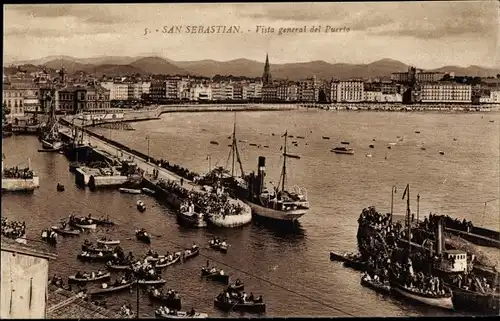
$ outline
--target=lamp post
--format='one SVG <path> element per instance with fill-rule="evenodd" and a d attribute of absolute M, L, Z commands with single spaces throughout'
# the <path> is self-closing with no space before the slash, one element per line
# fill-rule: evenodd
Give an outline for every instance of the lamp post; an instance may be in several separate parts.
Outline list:
<path fill-rule="evenodd" d="M 420 196 L 418 193 L 417 198 L 417 225 L 418 227 L 419 219 L 419 206 Z"/>
<path fill-rule="evenodd" d="M 393 203 L 394 195 L 397 191 L 396 185 L 393 185 L 391 189 L 391 210 L 390 214 L 391 214 L 390 218 L 390 222 L 392 225 L 393 215 Z"/>

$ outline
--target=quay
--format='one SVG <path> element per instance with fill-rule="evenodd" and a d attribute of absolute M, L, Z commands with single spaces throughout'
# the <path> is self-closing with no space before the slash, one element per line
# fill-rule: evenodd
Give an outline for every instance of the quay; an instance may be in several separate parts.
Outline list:
<path fill-rule="evenodd" d="M 84 140 L 84 145 L 89 146 L 99 154 L 106 158 L 109 163 L 114 164 L 130 161 L 143 171 L 142 181 L 148 188 L 153 189 L 163 202 L 164 200 L 175 209 L 179 209 L 182 202 L 181 198 L 163 189 L 157 184 L 161 179 L 175 182 L 180 186 L 199 193 L 206 193 L 203 187 L 195 183 L 151 162 L 149 157 L 140 152 L 86 129 L 83 129 L 87 134 Z M 224 217 L 216 215 L 208 219 L 214 224 L 221 227 L 235 227 L 245 225 L 250 223 L 252 217 L 251 210 L 245 203 L 240 200 L 229 198 L 229 202 L 234 205 L 238 204 L 245 209 L 241 215 L 227 215 Z M 68 127 L 69 122 L 62 121 L 63 125 L 60 130 L 60 133 L 67 138 L 71 137 L 71 128 Z M 110 178 L 106 177 L 102 179 L 102 184 L 110 184 L 106 179 L 112 179 L 112 184 L 122 178 L 117 176 Z M 91 183 L 90 173 L 79 171 L 85 181 L 88 176 L 87 185 Z M 154 171 L 159 172 L 155 178 L 152 176 Z"/>

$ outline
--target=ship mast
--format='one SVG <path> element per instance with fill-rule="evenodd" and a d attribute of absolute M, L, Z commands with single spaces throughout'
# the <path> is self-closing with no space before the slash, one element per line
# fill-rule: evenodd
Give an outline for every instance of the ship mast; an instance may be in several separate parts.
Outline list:
<path fill-rule="evenodd" d="M 408 183 L 403 194 L 403 199 L 404 199 L 406 195 L 407 200 L 406 219 L 408 238 L 408 253 L 412 252 L 411 251 L 411 219 L 410 200 L 410 188 Z"/>
<path fill-rule="evenodd" d="M 236 132 L 236 112 L 234 115 L 234 121 L 232 139 L 232 143 L 231 147 L 226 164 L 226 169 L 227 167 L 227 163 L 231 157 L 232 155 L 232 166 L 231 175 L 234 179 L 235 167 L 235 161 L 237 161 L 240 167 L 241 175 L 243 178 L 244 176 L 244 172 L 239 152 L 237 145 Z"/>
<path fill-rule="evenodd" d="M 287 148 L 287 135 L 288 137 L 287 130 L 284 135 L 285 141 L 283 152 L 283 164 L 281 176 L 282 180 L 281 181 L 282 188 L 281 189 L 282 193 L 285 189 L 286 183 L 286 166 Z M 279 186 L 278 187 L 279 189 Z"/>

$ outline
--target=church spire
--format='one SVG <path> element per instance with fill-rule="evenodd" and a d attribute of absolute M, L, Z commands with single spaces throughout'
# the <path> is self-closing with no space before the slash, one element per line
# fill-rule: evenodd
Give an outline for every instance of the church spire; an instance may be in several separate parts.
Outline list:
<path fill-rule="evenodd" d="M 262 78 L 263 84 L 271 84 L 272 82 L 272 80 L 270 70 L 268 54 L 266 54 L 266 60 L 264 68 L 264 72 Z"/>

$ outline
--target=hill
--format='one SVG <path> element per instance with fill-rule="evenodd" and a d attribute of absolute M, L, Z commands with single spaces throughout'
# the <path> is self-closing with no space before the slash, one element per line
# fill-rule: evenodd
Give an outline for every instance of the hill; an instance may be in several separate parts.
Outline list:
<path fill-rule="evenodd" d="M 129 66 L 136 68 L 143 71 L 142 73 L 151 74 L 159 74 L 174 75 L 178 74 L 181 75 L 185 75 L 189 74 L 189 72 L 169 62 L 162 58 L 156 57 L 146 57 L 132 62 Z"/>

